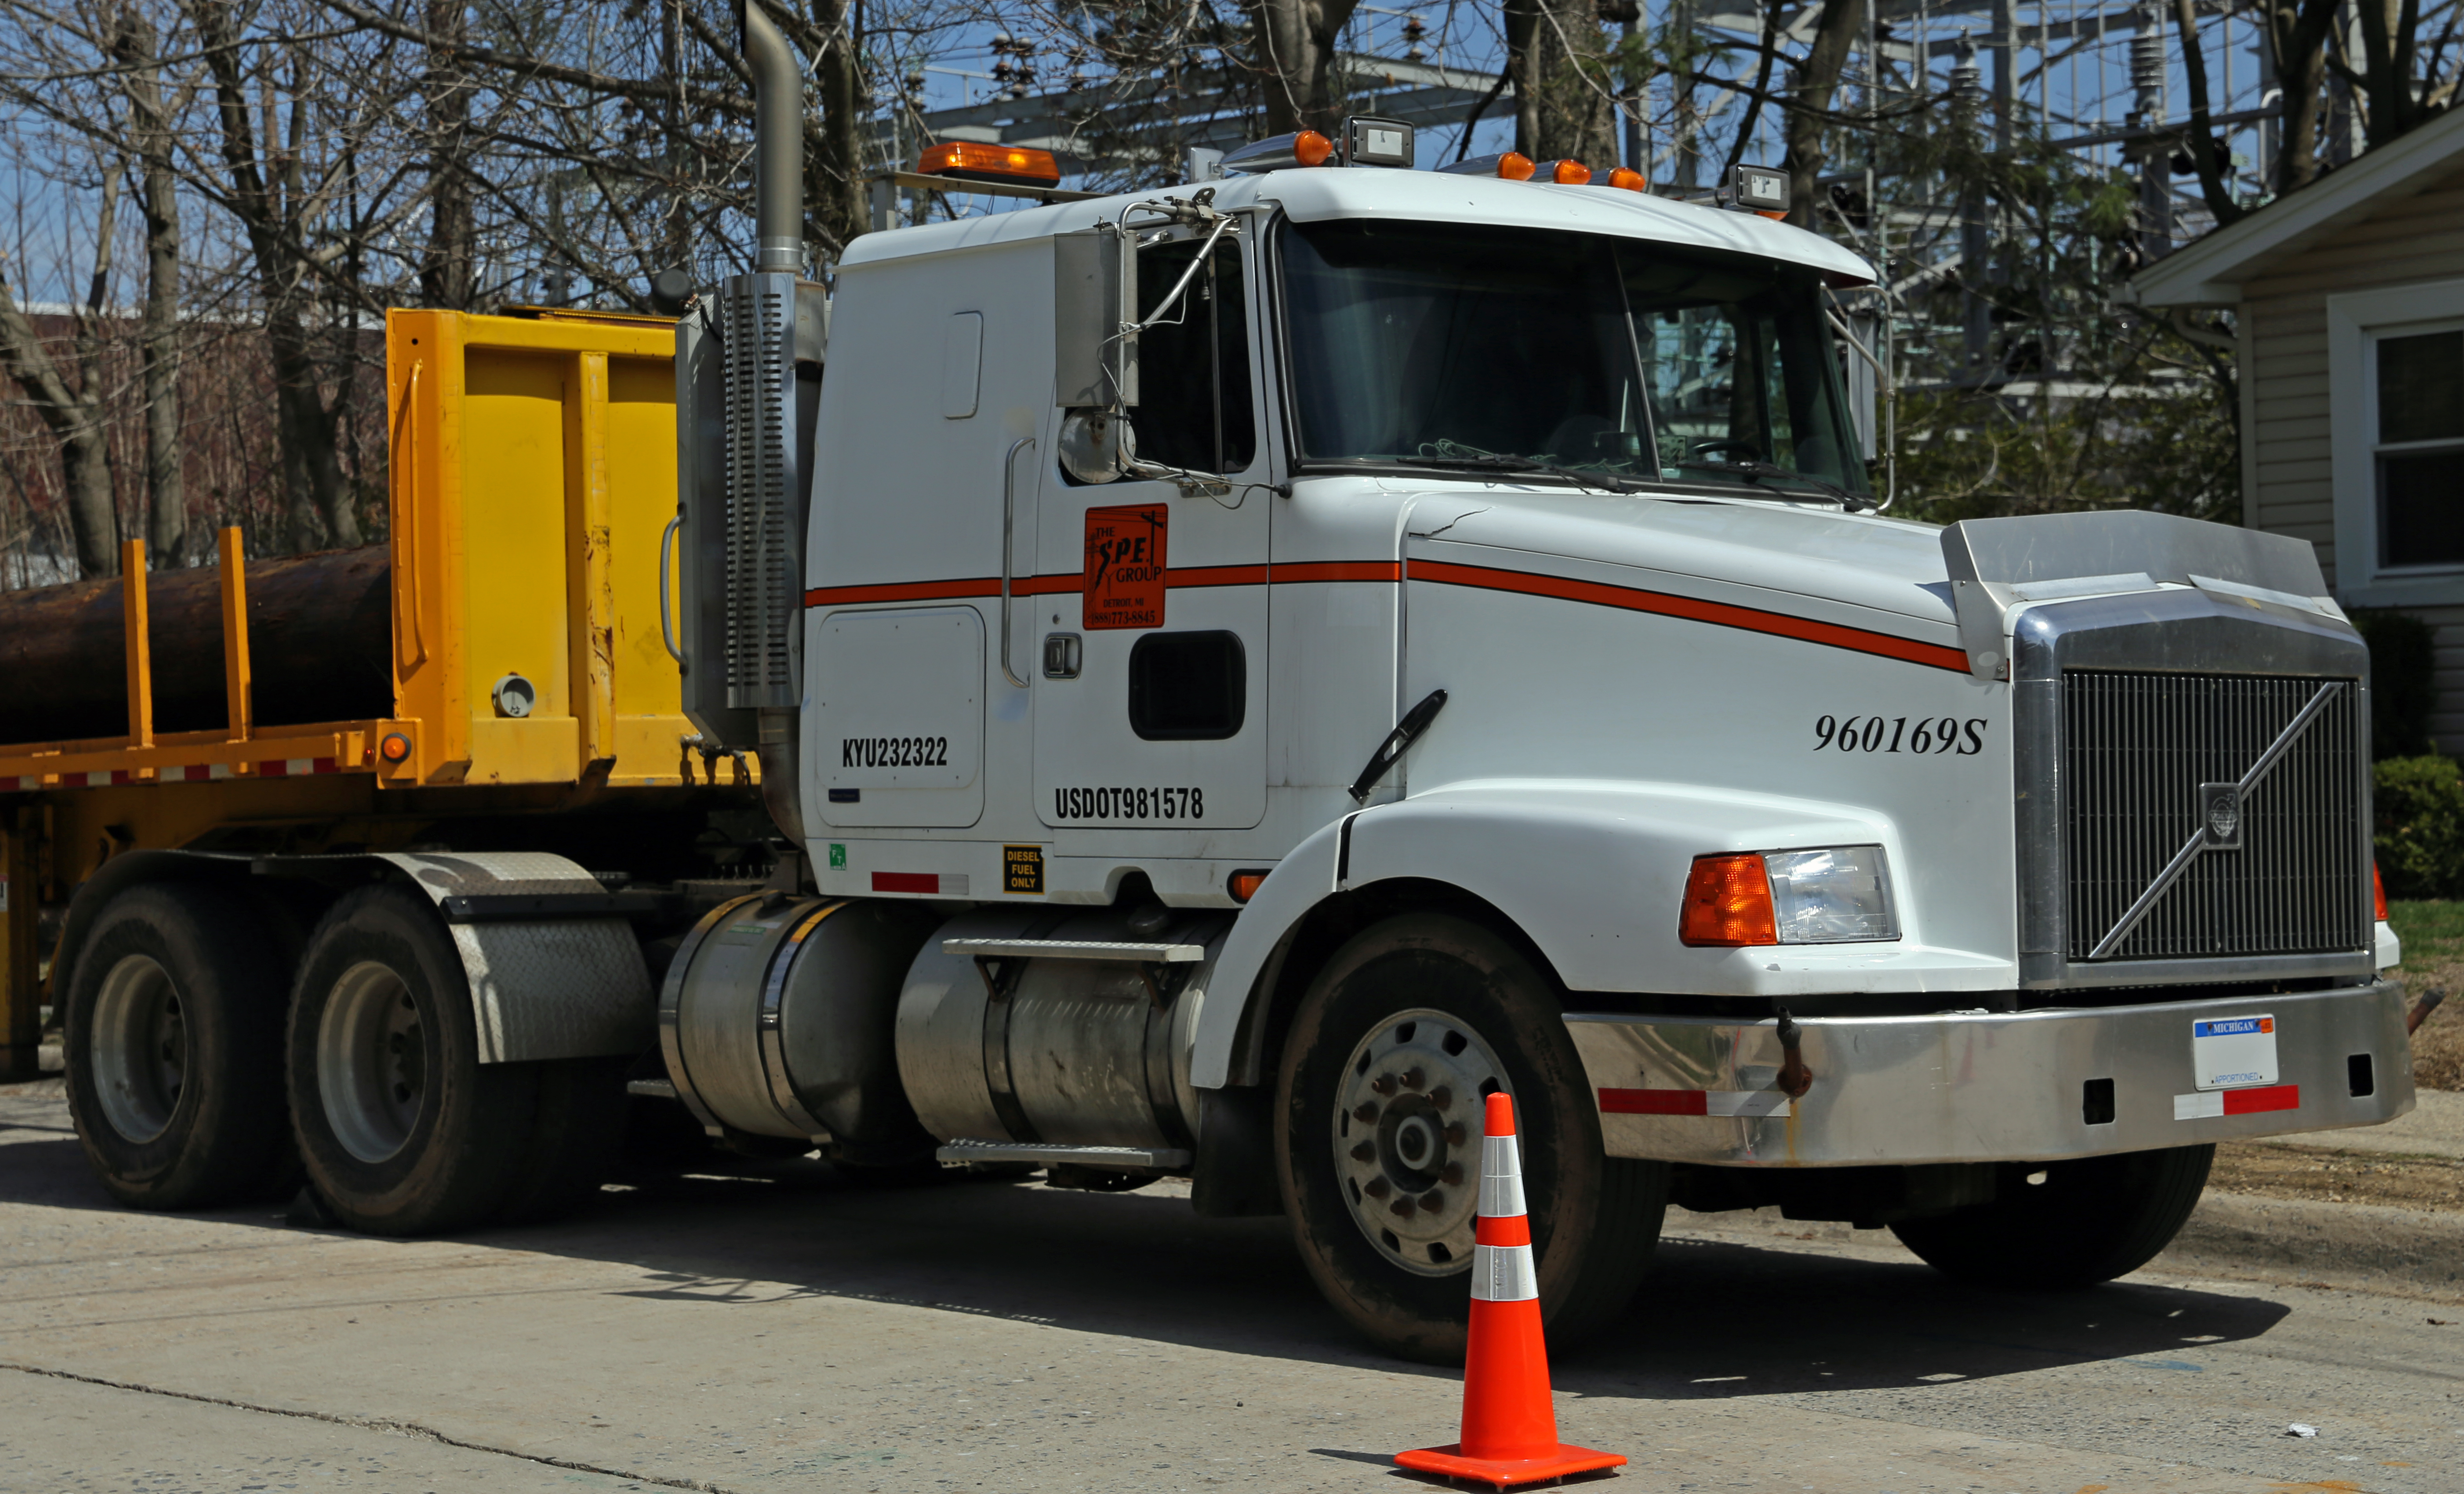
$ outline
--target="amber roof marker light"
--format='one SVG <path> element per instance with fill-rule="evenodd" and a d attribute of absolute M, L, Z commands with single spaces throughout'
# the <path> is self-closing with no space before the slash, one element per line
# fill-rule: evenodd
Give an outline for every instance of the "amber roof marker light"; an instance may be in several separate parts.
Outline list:
<path fill-rule="evenodd" d="M 1650 184 L 1641 173 L 1620 165 L 1610 170 L 1600 185 L 1640 193 L 1648 193 Z"/>
<path fill-rule="evenodd" d="M 919 158 L 917 174 L 940 176 L 961 181 L 972 180 L 1056 187 L 1062 176 L 1056 158 L 1046 150 L 973 142 L 951 142 L 928 147 Z"/>
<path fill-rule="evenodd" d="M 1223 172 L 1254 174 L 1293 167 L 1315 167 L 1328 165 L 1336 156 L 1335 141 L 1318 131 L 1306 129 L 1247 143 L 1224 155 L 1219 165 Z"/>
<path fill-rule="evenodd" d="M 1593 181 L 1593 173 L 1585 164 L 1569 157 L 1535 163 L 1530 177 L 1532 181 L 1571 186 L 1587 185 Z"/>
<path fill-rule="evenodd" d="M 1470 158 L 1438 168 L 1441 173 L 1488 177 L 1517 181 L 1529 180 L 1533 175 L 1534 162 L 1518 152 L 1508 151 L 1485 156 Z"/>

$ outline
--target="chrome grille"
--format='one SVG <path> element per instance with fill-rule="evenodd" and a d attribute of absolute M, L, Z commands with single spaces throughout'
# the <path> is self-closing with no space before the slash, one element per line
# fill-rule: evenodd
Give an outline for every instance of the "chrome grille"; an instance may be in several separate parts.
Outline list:
<path fill-rule="evenodd" d="M 2362 837 L 2367 770 L 2357 718 L 2358 681 L 2065 670 L 2061 676 L 2063 860 L 2067 874 L 2066 941 L 2069 959 L 2087 960 L 2195 836 L 2202 834 L 2201 784 L 2238 782 L 2321 691 L 2331 692 L 2313 720 L 2240 802 L 2239 848 L 2201 851 L 2125 934 L 2097 957 L 2122 959 L 2312 954 L 2365 949 L 2371 942 Z"/>

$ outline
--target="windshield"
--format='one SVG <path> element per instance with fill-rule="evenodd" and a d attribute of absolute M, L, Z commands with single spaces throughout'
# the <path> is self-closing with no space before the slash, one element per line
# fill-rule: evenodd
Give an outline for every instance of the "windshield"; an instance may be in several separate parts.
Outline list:
<path fill-rule="evenodd" d="M 1285 224 L 1282 259 L 1301 453 L 1310 459 L 1546 471 L 1622 482 L 1735 483 L 1773 493 L 1867 492 L 1812 272 L 1747 256 L 1558 231 L 1359 220 Z"/>

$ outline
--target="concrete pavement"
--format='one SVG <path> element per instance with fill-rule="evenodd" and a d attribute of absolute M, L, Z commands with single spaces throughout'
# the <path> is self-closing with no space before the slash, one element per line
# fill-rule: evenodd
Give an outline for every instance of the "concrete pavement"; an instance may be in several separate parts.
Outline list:
<path fill-rule="evenodd" d="M 1012 1183 L 868 1190 L 809 1162 L 638 1179 L 574 1223 L 443 1241 L 390 1241 L 283 1226 L 276 1206 L 177 1218 L 119 1211 L 89 1178 L 55 1095 L 0 1095 L 0 1488 L 458 1490 L 610 1487 L 723 1489 L 1375 1489 L 1399 1486 L 1387 1454 L 1453 1438 L 1453 1376 L 1375 1358 L 1342 1329 L 1304 1278 L 1281 1220 L 1199 1221 L 1175 1189 L 1095 1197 Z M 2362 1280 L 2371 1292 L 2231 1263 L 2229 1271 L 2181 1262 L 2091 1293 L 2016 1297 L 1951 1286 L 1880 1236 L 1749 1217 L 1678 1215 L 1645 1300 L 1601 1342 L 1555 1366 L 1563 1435 L 1634 1457 L 1620 1487 L 1899 1494 L 2108 1489 L 2249 1493 L 2304 1487 L 2425 1494 L 2455 1488 L 2464 1439 L 2464 1294 L 2404 1279 Z"/>

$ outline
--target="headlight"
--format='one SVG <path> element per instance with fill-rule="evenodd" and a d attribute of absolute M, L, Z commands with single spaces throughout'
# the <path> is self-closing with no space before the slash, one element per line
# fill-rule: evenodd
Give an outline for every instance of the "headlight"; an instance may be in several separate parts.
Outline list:
<path fill-rule="evenodd" d="M 1900 935 L 1885 857 L 1879 845 L 1698 857 L 1692 865 L 1681 910 L 1681 941 L 1691 946 L 1725 947 L 1896 940 Z"/>
<path fill-rule="evenodd" d="M 1884 852 L 1879 845 L 1766 853 L 1763 858 L 1771 890 L 1778 942 L 1785 944 L 1897 940 L 1900 934 Z"/>

